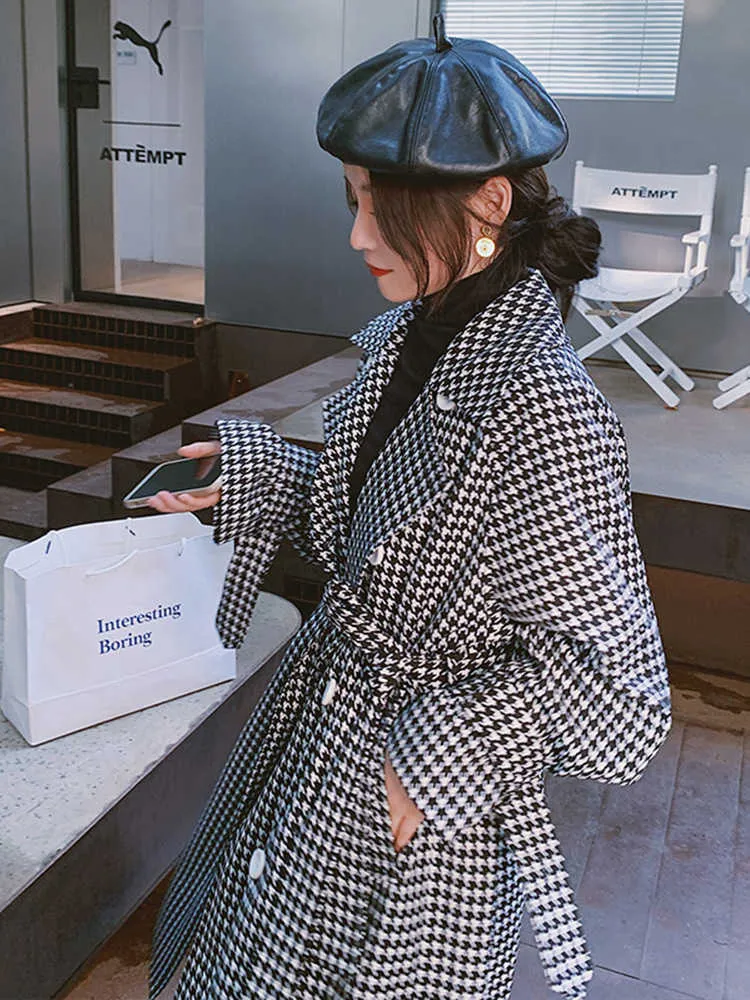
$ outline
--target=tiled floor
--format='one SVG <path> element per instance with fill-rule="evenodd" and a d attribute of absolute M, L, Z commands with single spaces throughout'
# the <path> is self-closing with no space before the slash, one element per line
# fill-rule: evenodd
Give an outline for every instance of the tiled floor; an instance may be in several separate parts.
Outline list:
<path fill-rule="evenodd" d="M 203 304 L 205 295 L 204 269 L 200 267 L 167 263 L 122 259 L 121 264 L 121 279 L 117 287 L 99 290 L 116 292 L 122 294 Z"/>
<path fill-rule="evenodd" d="M 550 801 L 575 887 L 596 969 L 588 1000 L 750 1000 L 750 683 L 673 668 L 675 724 L 668 740 L 638 784 L 619 788 L 569 779 L 550 782 Z M 76 985 L 58 1000 L 144 1000 L 149 937 L 160 896 L 160 889 L 87 966 Z M 528 923 L 524 928 L 512 1000 L 552 1000 L 556 995 L 545 988 Z"/>
<path fill-rule="evenodd" d="M 596 970 L 589 1000 L 676 1000 L 687 997 L 705 1000 L 748 1000 L 750 996 L 750 732 L 699 724 L 688 717 L 677 719 L 670 737 L 640 782 L 628 788 L 565 780 L 550 786 L 558 830 L 572 876 Z M 522 947 L 513 1000 L 554 997 L 544 987 L 535 950 Z M 533 942 L 527 926 L 522 937 L 526 945 Z"/>

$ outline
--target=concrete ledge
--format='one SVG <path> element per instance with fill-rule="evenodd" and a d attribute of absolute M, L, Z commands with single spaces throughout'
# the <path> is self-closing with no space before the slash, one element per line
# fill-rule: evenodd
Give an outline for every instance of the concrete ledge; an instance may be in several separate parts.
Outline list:
<path fill-rule="evenodd" d="M 113 519 L 111 458 L 66 477 L 46 489 L 46 522 L 48 530 L 79 524 Z"/>
<path fill-rule="evenodd" d="M 712 670 L 743 677 L 750 678 L 750 584 L 682 570 L 648 565 L 648 576 L 662 636 L 668 659 L 673 663 Z"/>
<path fill-rule="evenodd" d="M 300 614 L 289 601 L 262 591 L 244 647 L 238 653 L 239 678 L 32 748 L 0 715 L 0 956 L 0 999 L 5 1000 L 46 1000 L 58 992 L 86 959 L 119 927 L 170 869 L 188 837 L 237 736 L 281 660 L 286 646 L 301 624 Z"/>
<path fill-rule="evenodd" d="M 28 541 L 34 540 L 46 532 L 46 491 L 30 492 L 0 485 L 0 536 L 11 533 L 16 538 Z"/>
<path fill-rule="evenodd" d="M 220 404 L 183 421 L 183 444 L 203 439 L 212 434 L 216 419 L 252 419 L 265 421 L 274 426 L 279 422 L 311 404 L 319 404 L 324 399 L 351 381 L 356 369 L 361 350 L 353 344 L 346 349 Z"/>
<path fill-rule="evenodd" d="M 750 509 L 640 493 L 633 493 L 633 506 L 637 532 L 647 562 L 653 565 L 750 583 Z"/>

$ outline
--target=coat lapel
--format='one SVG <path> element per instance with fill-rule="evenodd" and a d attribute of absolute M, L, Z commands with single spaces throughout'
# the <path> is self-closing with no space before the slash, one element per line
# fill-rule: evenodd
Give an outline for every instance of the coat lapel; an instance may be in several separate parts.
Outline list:
<path fill-rule="evenodd" d="M 318 543 L 322 550 L 333 553 L 335 563 L 341 567 L 345 563 L 350 520 L 349 497 L 349 480 L 358 449 L 384 390 L 393 373 L 407 326 L 413 315 L 413 303 L 407 302 L 379 316 L 349 339 L 363 349 L 363 355 L 359 370 L 353 381 L 323 401 L 322 410 L 325 445 L 316 478 L 316 490 L 312 500 L 314 520 Z"/>
<path fill-rule="evenodd" d="M 350 583 L 357 582 L 369 553 L 405 524 L 424 511 L 455 481 L 480 444 L 482 419 L 497 411 L 509 373 L 537 353 L 543 344 L 564 340 L 564 330 L 554 298 L 541 274 L 533 269 L 528 276 L 499 296 L 455 335 L 405 416 L 394 429 L 368 471 L 352 515 L 349 506 L 349 483 L 357 452 L 385 388 L 391 377 L 416 303 L 406 303 L 378 317 L 349 339 L 364 351 L 356 379 L 323 402 L 323 420 L 326 444 L 318 475 L 317 507 L 328 506 L 316 519 L 320 542 L 336 554 L 336 563 L 345 569 Z"/>

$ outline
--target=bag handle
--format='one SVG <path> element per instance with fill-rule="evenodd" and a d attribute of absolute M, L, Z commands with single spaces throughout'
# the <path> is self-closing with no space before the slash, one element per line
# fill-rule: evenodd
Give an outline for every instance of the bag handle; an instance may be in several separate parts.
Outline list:
<path fill-rule="evenodd" d="M 105 567 L 97 569 L 85 571 L 84 576 L 88 577 L 103 574 L 119 568 L 125 564 L 141 550 L 137 549 L 133 549 L 132 551 L 117 561 Z M 183 556 L 187 540 L 184 536 L 177 540 L 179 546 L 178 557 Z"/>
<path fill-rule="evenodd" d="M 41 556 L 47 556 L 54 544 L 61 548 L 64 560 L 67 565 L 68 561 L 61 533 L 55 529 L 51 529 L 48 533 L 49 537 Z M 124 523 L 124 530 L 131 535 L 137 535 L 132 526 L 133 518 L 128 517 Z"/>
<path fill-rule="evenodd" d="M 139 550 L 135 549 L 116 562 L 105 567 L 93 570 L 87 570 L 83 573 L 86 577 L 98 575 L 109 572 L 120 567 L 129 561 L 134 556 L 135 556 Z"/>
<path fill-rule="evenodd" d="M 48 539 L 41 553 L 29 566 L 38 564 L 48 556 L 53 545 L 61 550 L 63 561 L 66 566 L 69 562 L 64 543 L 60 534 L 56 529 L 51 529 L 48 533 Z"/>

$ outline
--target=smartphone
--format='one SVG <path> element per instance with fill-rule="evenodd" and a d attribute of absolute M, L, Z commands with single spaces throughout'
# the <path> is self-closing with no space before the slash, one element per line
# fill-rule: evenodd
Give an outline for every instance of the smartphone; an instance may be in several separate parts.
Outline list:
<path fill-rule="evenodd" d="M 198 496 L 211 492 L 221 484 L 221 470 L 220 453 L 202 458 L 183 458 L 162 463 L 149 472 L 123 499 L 124 507 L 131 508 L 147 506 L 148 500 L 163 489 L 173 493 L 189 493 Z"/>

